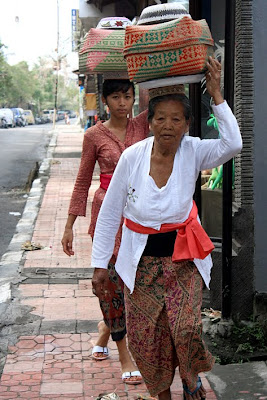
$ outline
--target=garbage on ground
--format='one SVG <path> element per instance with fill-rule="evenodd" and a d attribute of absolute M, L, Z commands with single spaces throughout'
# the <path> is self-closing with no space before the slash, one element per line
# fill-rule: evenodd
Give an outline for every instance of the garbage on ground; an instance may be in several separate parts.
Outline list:
<path fill-rule="evenodd" d="M 212 322 L 217 322 L 221 320 L 221 311 L 217 310 L 213 310 L 212 308 L 208 309 L 206 308 L 202 311 L 202 315 L 203 315 L 210 318 Z"/>
<path fill-rule="evenodd" d="M 61 161 L 52 159 L 50 162 L 52 165 L 55 164 L 61 164 Z"/>
<path fill-rule="evenodd" d="M 99 396 L 95 399 L 98 400 L 119 400 L 119 396 L 115 393 L 114 392 L 109 394 L 102 393 L 104 394 L 99 394 Z"/>
<path fill-rule="evenodd" d="M 26 251 L 30 251 L 43 249 L 43 247 L 40 243 L 36 243 L 32 242 L 29 240 L 25 241 L 21 246 L 21 249 Z"/>
<path fill-rule="evenodd" d="M 10 215 L 19 216 L 22 214 L 19 212 L 9 212 Z"/>

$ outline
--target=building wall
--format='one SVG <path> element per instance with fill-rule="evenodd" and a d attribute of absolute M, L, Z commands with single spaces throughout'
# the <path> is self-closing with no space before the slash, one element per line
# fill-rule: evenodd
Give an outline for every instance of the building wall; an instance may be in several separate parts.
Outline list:
<path fill-rule="evenodd" d="M 84 0 L 79 0 L 79 16 L 81 20 L 83 29 L 85 31 L 82 33 L 87 33 L 91 28 L 95 28 L 102 17 L 103 18 L 109 16 L 115 16 L 115 9 L 114 4 L 106 5 L 108 6 L 103 7 L 102 12 L 94 5 L 86 3 Z"/>
<path fill-rule="evenodd" d="M 267 0 L 253 0 L 253 28 L 254 50 L 254 204 L 255 226 L 255 289 L 259 292 L 267 293 L 267 245 L 266 241 L 267 219 L 267 212 L 266 208 L 267 198 L 267 123 L 266 115 L 267 105 L 267 81 L 266 77 L 267 67 L 267 46 L 266 42 L 267 34 Z"/>
<path fill-rule="evenodd" d="M 79 0 L 79 14 L 80 18 L 84 18 L 91 17 L 101 18 L 107 16 L 111 16 L 115 15 L 115 8 L 114 4 L 111 4 L 103 7 L 102 12 L 94 5 L 86 3 L 84 0 Z"/>

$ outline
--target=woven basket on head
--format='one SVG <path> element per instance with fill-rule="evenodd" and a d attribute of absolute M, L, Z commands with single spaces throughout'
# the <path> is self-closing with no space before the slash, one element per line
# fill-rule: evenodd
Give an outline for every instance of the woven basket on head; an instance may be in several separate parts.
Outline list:
<path fill-rule="evenodd" d="M 190 17 L 190 15 L 184 6 L 178 3 L 168 3 L 164 4 L 161 4 L 149 6 L 143 10 L 137 23 L 137 25 L 145 25 L 156 24 L 169 21 L 175 19 L 180 19 L 185 16 Z"/>
<path fill-rule="evenodd" d="M 209 56 L 213 55 L 213 40 L 207 22 L 204 20 L 195 21 L 190 18 L 185 16 L 183 18 L 155 25 L 150 25 L 130 26 L 126 28 L 124 48 L 124 56 L 126 57 L 129 79 L 133 81 L 140 82 L 153 79 L 169 77 L 180 75 L 198 74 L 206 70 L 206 65 Z"/>
<path fill-rule="evenodd" d="M 127 73 L 127 65 L 123 55 L 123 50 L 125 34 L 125 29 L 119 29 L 114 30 L 110 29 L 101 29 L 91 28 L 81 46 L 81 49 L 79 53 L 79 66 L 80 72 L 87 73 L 119 72 L 123 72 Z"/>

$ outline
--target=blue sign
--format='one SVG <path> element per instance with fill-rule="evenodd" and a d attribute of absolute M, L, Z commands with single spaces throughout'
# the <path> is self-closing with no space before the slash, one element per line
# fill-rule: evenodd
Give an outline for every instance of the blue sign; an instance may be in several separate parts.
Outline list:
<path fill-rule="evenodd" d="M 71 16 L 72 34 L 72 51 L 76 51 L 77 49 L 77 42 L 76 44 L 77 39 L 76 35 L 75 35 L 78 30 L 79 20 L 79 10 L 73 9 L 71 11 Z"/>

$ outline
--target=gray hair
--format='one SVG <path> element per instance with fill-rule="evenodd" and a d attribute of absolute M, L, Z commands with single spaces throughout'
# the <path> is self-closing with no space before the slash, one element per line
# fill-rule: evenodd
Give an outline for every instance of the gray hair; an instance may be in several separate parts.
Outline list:
<path fill-rule="evenodd" d="M 182 94 L 169 94 L 152 98 L 149 102 L 148 109 L 148 121 L 151 122 L 153 118 L 155 113 L 155 109 L 156 105 L 162 102 L 171 100 L 180 102 L 183 106 L 185 119 L 188 121 L 192 119 L 192 113 L 190 101 L 186 95 L 181 93 Z"/>

